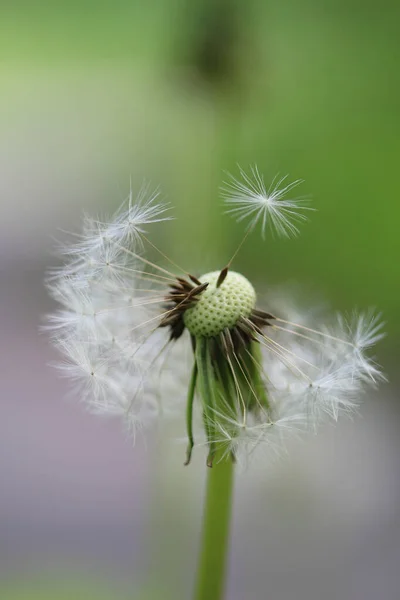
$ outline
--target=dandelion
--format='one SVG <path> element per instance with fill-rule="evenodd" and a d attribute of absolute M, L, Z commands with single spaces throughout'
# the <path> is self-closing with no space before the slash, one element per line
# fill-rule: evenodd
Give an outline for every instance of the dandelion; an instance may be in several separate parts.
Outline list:
<path fill-rule="evenodd" d="M 135 203 L 131 191 L 125 203 L 112 218 L 101 220 L 85 216 L 82 232 L 72 244 L 60 247 L 63 265 L 49 274 L 47 285 L 51 294 L 62 306 L 49 318 L 48 327 L 54 343 L 64 356 L 60 372 L 74 381 L 76 394 L 96 413 L 122 417 L 132 434 L 157 419 L 186 414 L 187 446 L 185 464 L 189 465 L 195 446 L 207 448 L 206 464 L 210 468 L 208 509 L 212 514 L 213 490 L 221 486 L 220 502 L 229 502 L 234 462 L 249 463 L 256 454 L 281 452 L 287 438 L 316 428 L 321 421 L 351 414 L 357 410 L 361 393 L 368 384 L 375 385 L 384 378 L 380 367 L 367 352 L 383 337 L 380 316 L 372 312 L 354 313 L 349 319 L 339 315 L 333 324 L 321 319 L 311 323 L 310 312 L 295 316 L 281 303 L 274 312 L 245 276 L 232 270 L 231 265 L 241 245 L 259 222 L 264 236 L 267 225 L 279 235 L 287 237 L 299 233 L 298 225 L 306 220 L 307 200 L 285 198 L 300 182 L 286 183 L 286 177 L 276 178 L 267 189 L 257 167 L 252 167 L 250 176 L 241 170 L 242 182 L 232 177 L 222 193 L 229 212 L 239 221 L 250 219 L 246 234 L 236 253 L 224 267 L 205 274 L 194 275 L 181 268 L 149 239 L 147 230 L 155 223 L 170 220 L 168 208 L 148 186 L 143 187 Z M 206 517 L 204 546 L 199 575 L 198 598 L 220 598 L 225 552 L 211 568 L 221 571 L 217 583 L 209 582 L 209 546 L 207 541 L 212 522 Z M 148 257 L 146 250 L 158 253 L 163 262 L 159 265 Z M 202 424 L 196 423 L 195 412 L 202 412 Z"/>

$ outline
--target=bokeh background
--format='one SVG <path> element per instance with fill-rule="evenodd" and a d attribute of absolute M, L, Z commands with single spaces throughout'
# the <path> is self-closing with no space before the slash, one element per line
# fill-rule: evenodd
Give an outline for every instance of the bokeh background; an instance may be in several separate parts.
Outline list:
<path fill-rule="evenodd" d="M 134 450 L 117 423 L 94 418 L 74 399 L 66 399 L 67 386 L 47 364 L 56 358 L 45 336 L 37 332 L 44 314 L 53 308 L 43 285 L 44 271 L 55 263 L 53 238 L 78 227 L 82 210 L 97 213 L 115 209 L 128 192 L 130 176 L 137 189 L 144 178 L 160 185 L 175 208 L 176 221 L 159 230 L 158 244 L 179 262 L 180 258 L 196 272 L 221 266 L 239 242 L 243 230 L 222 214 L 218 190 L 225 172 L 256 163 L 268 182 L 277 171 L 306 179 L 301 192 L 311 194 L 317 211 L 296 241 L 250 238 L 235 265 L 265 289 L 282 287 L 304 306 L 322 303 L 334 310 L 378 306 L 387 322 L 387 337 L 378 350 L 379 361 L 384 364 L 391 382 L 364 400 L 360 418 L 322 429 L 316 437 L 292 445 L 288 457 L 261 470 L 244 472 L 237 477 L 227 599 L 236 600 L 272 598 L 276 600 L 393 600 L 398 599 L 400 548 L 399 374 L 399 236 L 400 80 L 399 3 L 386 0 L 376 3 L 342 0 L 288 2 L 252 0 L 153 0 L 149 3 L 130 0 L 2 1 L 0 9 L 0 328 L 0 597 L 6 600 L 119 599 L 151 600 L 190 597 L 198 547 L 205 469 L 202 455 L 183 470 L 183 446 L 159 432 L 138 440 Z M 182 436 L 183 418 L 175 433 Z"/>

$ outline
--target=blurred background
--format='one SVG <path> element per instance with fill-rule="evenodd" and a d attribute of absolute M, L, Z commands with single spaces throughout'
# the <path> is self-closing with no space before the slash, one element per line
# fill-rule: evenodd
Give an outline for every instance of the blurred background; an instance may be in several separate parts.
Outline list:
<path fill-rule="evenodd" d="M 351 0 L 286 2 L 253 0 L 153 0 L 149 3 L 130 0 L 2 1 L 0 11 L 0 392 L 0 597 L 9 600 L 87 598 L 148 600 L 190 598 L 199 539 L 205 471 L 204 457 L 196 456 L 190 468 L 182 469 L 184 446 L 160 434 L 138 439 L 134 450 L 118 424 L 89 416 L 76 399 L 66 399 L 68 386 L 48 364 L 56 357 L 45 336 L 37 333 L 44 314 L 54 308 L 43 286 L 44 271 L 55 262 L 52 251 L 60 230 L 76 230 L 83 210 L 96 214 L 114 210 L 129 191 L 130 176 L 135 190 L 145 177 L 162 188 L 177 218 L 160 231 L 157 243 L 179 262 L 181 255 L 194 272 L 222 267 L 237 245 L 244 230 L 222 214 L 218 189 L 227 171 L 257 163 L 267 182 L 278 172 L 305 179 L 301 193 L 310 193 L 317 210 L 296 241 L 250 238 L 234 265 L 267 291 L 283 285 L 304 306 L 324 303 L 333 310 L 378 307 L 387 322 L 387 337 L 377 350 L 391 382 L 364 400 L 360 418 L 321 430 L 316 437 L 294 444 L 287 458 L 262 470 L 243 472 L 237 476 L 227 599 L 232 600 L 272 598 L 276 600 L 393 600 L 398 598 L 400 549 L 400 488 L 398 374 L 400 320 L 398 295 L 400 250 L 398 180 L 400 138 L 399 3 L 382 0 L 379 4 Z M 175 434 L 182 437 L 183 419 Z"/>

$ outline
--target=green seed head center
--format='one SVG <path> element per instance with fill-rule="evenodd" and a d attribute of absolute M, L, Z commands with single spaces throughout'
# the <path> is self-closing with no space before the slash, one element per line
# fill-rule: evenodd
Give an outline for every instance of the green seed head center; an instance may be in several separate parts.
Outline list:
<path fill-rule="evenodd" d="M 226 328 L 233 329 L 241 317 L 249 317 L 255 307 L 256 297 L 255 290 L 249 281 L 239 273 L 229 271 L 223 283 L 218 287 L 216 286 L 221 271 L 215 271 L 199 277 L 202 283 L 208 282 L 208 286 L 201 294 L 195 306 L 187 310 L 184 315 L 184 322 L 191 335 L 198 336 L 211 337 L 216 336 Z"/>

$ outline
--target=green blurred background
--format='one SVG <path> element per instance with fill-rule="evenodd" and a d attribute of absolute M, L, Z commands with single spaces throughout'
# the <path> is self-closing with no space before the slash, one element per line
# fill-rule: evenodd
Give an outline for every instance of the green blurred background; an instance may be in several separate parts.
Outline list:
<path fill-rule="evenodd" d="M 15 2 L 2 4 L 0 48 L 2 59 L 1 134 L 15 143 L 9 148 L 17 166 L 19 161 L 48 170 L 53 218 L 72 183 L 75 195 L 82 178 L 87 187 L 85 204 L 116 205 L 128 186 L 129 175 L 160 183 L 176 209 L 176 255 L 183 251 L 196 261 L 206 246 L 227 256 L 242 233 L 222 216 L 217 192 L 225 170 L 234 171 L 237 163 L 244 167 L 256 162 L 268 181 L 277 171 L 305 179 L 302 192 L 311 194 L 318 212 L 295 243 L 252 240 L 240 260 L 266 281 L 295 279 L 308 288 L 312 286 L 340 308 L 371 305 L 381 308 L 394 331 L 399 332 L 398 301 L 395 291 L 398 278 L 400 204 L 397 198 L 397 170 L 400 151 L 398 3 L 324 2 L 193 1 L 155 0 L 149 3 L 118 0 L 113 2 L 85 1 L 76 2 Z M 15 189 L 9 190 L 9 202 L 25 183 L 22 169 Z M 34 188 L 26 199 L 35 211 Z M 57 194 L 56 183 L 63 185 L 62 198 Z"/>
<path fill-rule="evenodd" d="M 4 337 L 5 353 L 12 364 L 4 390 L 6 418 L 8 398 L 26 419 L 27 390 L 14 391 L 20 353 L 34 333 L 39 315 L 50 306 L 42 290 L 43 269 L 51 263 L 52 239 L 59 228 L 72 229 L 78 225 L 82 209 L 97 212 L 114 210 L 129 190 L 129 177 L 138 189 L 144 177 L 162 188 L 178 218 L 160 232 L 158 243 L 173 259 L 199 271 L 221 267 L 239 243 L 244 230 L 224 215 L 218 190 L 227 172 L 256 163 L 268 182 L 278 172 L 305 180 L 300 193 L 310 194 L 316 211 L 296 241 L 251 238 L 237 259 L 236 267 L 260 283 L 263 289 L 290 284 L 303 302 L 325 302 L 333 309 L 378 307 L 387 322 L 388 336 L 379 351 L 379 359 L 387 365 L 392 380 L 396 380 L 400 323 L 398 293 L 400 252 L 398 182 L 400 150 L 400 46 L 398 33 L 400 6 L 398 2 L 325 1 L 307 0 L 300 2 L 217 0 L 154 0 L 150 2 L 85 0 L 65 2 L 2 1 L 0 11 L 0 172 L 2 307 L 14 313 L 7 319 L 10 338 Z M 4 598 L 46 598 L 25 575 L 19 591 L 18 552 L 5 576 Z M 31 395 L 28 413 L 47 388 L 49 405 L 57 405 L 60 393 L 47 370 Z M 5 441 L 4 470 L 11 473 L 10 448 L 20 446 L 17 433 Z M 103 598 L 89 582 L 67 597 Z M 48 351 L 44 340 L 32 342 L 32 352 L 44 359 Z M 394 391 L 386 418 L 398 417 Z M 55 598 L 64 585 L 57 584 L 48 597 Z M 8 523 L 18 514 L 3 512 Z M 21 403 L 15 404 L 12 394 L 16 393 Z M 19 339 L 10 323 L 20 330 Z"/>

